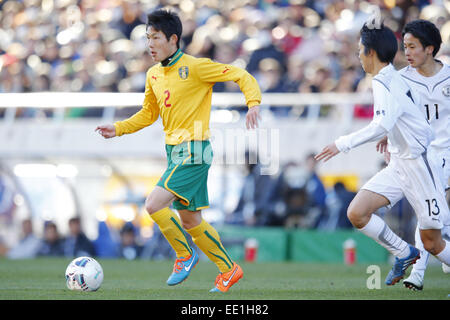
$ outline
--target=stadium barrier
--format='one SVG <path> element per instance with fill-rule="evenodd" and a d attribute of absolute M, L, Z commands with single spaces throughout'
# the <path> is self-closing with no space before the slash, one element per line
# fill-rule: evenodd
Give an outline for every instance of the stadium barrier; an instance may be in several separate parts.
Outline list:
<path fill-rule="evenodd" d="M 344 263 L 344 242 L 349 239 L 353 239 L 356 244 L 356 263 L 387 263 L 389 256 L 388 252 L 374 241 L 361 233 L 354 230 L 338 230 L 329 232 L 314 230 L 308 230 L 288 229 L 276 227 L 261 227 L 223 226 L 218 228 L 223 242 L 230 254 L 237 260 L 244 260 L 245 256 L 245 241 L 249 239 L 256 239 L 258 243 L 256 262 L 281 262 L 286 261 L 312 263 Z"/>
<path fill-rule="evenodd" d="M 108 107 L 124 107 L 141 106 L 144 98 L 144 93 L 81 92 L 31 92 L 29 93 L 0 93 L 0 108 L 71 108 L 76 107 L 85 108 Z M 282 106 L 317 105 L 359 104 L 369 104 L 373 101 L 370 93 L 338 93 L 331 92 L 327 93 L 263 93 L 262 98 L 261 105 Z M 245 99 L 243 93 L 225 93 L 221 92 L 212 94 L 212 105 L 218 107 L 224 107 L 245 105 Z"/>

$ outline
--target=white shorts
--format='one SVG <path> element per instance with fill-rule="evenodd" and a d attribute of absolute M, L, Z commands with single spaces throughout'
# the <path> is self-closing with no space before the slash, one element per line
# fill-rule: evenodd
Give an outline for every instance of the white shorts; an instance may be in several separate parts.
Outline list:
<path fill-rule="evenodd" d="M 442 179 L 443 177 L 442 181 L 444 188 L 448 187 L 449 183 L 450 175 L 450 149 L 436 148 L 430 147 L 430 156 L 432 155 L 436 157 L 437 161 L 437 164 L 439 167 L 443 172 Z"/>
<path fill-rule="evenodd" d="M 389 208 L 405 196 L 414 210 L 418 220 L 418 225 L 420 229 L 442 229 L 443 225 L 450 224 L 450 215 L 448 206 L 445 199 L 445 192 L 441 185 L 443 171 L 438 168 L 437 162 L 435 157 L 427 157 L 425 154 L 415 159 L 401 159 L 391 156 L 391 160 L 388 166 L 379 172 L 368 181 L 361 189 L 372 191 L 385 197 L 390 201 Z"/>

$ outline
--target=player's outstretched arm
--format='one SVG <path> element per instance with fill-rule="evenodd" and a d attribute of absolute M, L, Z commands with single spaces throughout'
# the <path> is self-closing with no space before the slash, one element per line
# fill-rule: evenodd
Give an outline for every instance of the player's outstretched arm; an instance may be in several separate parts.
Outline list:
<path fill-rule="evenodd" d="M 321 161 L 322 159 L 325 163 L 327 161 L 336 155 L 340 152 L 337 147 L 335 143 L 333 143 L 324 147 L 322 151 L 314 157 L 316 161 Z"/>
<path fill-rule="evenodd" d="M 258 127 L 258 118 L 259 120 L 261 119 L 259 113 L 259 106 L 254 106 L 249 109 L 246 115 L 246 125 L 247 129 L 254 129 Z"/>
<path fill-rule="evenodd" d="M 116 130 L 114 125 L 110 124 L 105 124 L 107 125 L 103 125 L 97 126 L 98 127 L 94 130 L 97 132 L 105 138 L 108 139 L 108 138 L 112 138 L 116 136 Z"/>

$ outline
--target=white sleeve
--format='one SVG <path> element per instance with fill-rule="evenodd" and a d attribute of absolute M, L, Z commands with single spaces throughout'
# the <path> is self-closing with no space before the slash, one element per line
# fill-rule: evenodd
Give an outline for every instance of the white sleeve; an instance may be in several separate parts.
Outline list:
<path fill-rule="evenodd" d="M 339 137 L 335 142 L 336 146 L 340 152 L 344 152 L 345 153 L 358 146 L 368 142 L 374 141 L 383 137 L 388 133 L 383 126 L 373 120 L 369 125 L 355 132 L 348 135 Z"/>
<path fill-rule="evenodd" d="M 392 79 L 388 90 L 388 86 L 378 79 L 374 78 L 372 82 L 374 101 L 374 116 L 373 121 L 382 126 L 386 131 L 390 131 L 394 126 L 396 122 L 403 112 L 402 107 L 399 102 L 398 99 L 404 98 L 411 99 L 406 96 L 405 88 L 401 83 L 397 83 L 395 78 Z"/>
<path fill-rule="evenodd" d="M 347 152 L 351 149 L 368 142 L 374 141 L 382 138 L 387 135 L 389 131 L 393 128 L 397 120 L 403 112 L 403 110 L 396 98 L 391 92 L 392 90 L 396 94 L 404 94 L 407 99 L 404 86 L 400 83 L 395 83 L 394 79 L 391 80 L 390 86 L 383 82 L 383 79 L 374 78 L 372 82 L 374 101 L 374 114 L 372 122 L 367 126 L 360 130 L 345 136 L 342 136 L 335 141 L 336 147 L 342 152 Z"/>

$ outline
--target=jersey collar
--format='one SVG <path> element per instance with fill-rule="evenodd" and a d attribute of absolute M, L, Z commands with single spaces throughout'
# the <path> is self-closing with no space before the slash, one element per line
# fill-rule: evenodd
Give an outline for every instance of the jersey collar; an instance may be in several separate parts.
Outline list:
<path fill-rule="evenodd" d="M 168 61 L 168 63 L 164 65 L 162 63 L 160 64 L 164 67 L 168 67 L 172 66 L 181 58 L 184 53 L 179 49 L 178 49 L 173 56 L 167 59 Z"/>
<path fill-rule="evenodd" d="M 382 68 L 378 73 L 379 74 L 383 74 L 388 73 L 395 69 L 392 64 L 393 63 L 389 63 L 389 64 Z"/>

